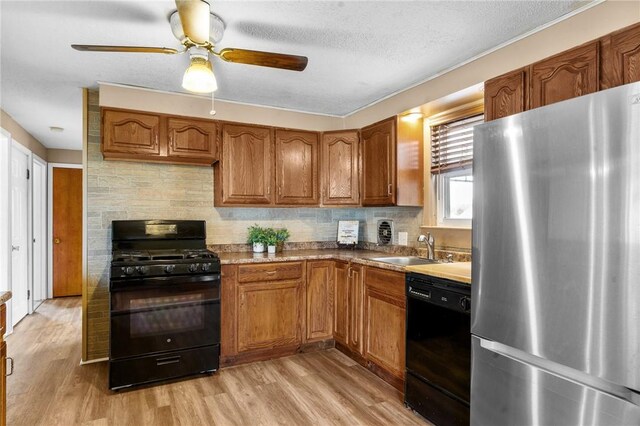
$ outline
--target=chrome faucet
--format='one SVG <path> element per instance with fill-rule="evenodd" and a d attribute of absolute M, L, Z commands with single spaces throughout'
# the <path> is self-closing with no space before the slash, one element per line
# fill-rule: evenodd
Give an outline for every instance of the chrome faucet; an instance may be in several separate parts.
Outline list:
<path fill-rule="evenodd" d="M 426 235 L 426 236 L 422 234 L 418 237 L 418 242 L 426 243 L 425 244 L 428 250 L 427 259 L 430 260 L 435 260 L 435 240 L 433 236 L 432 236 L 430 232 L 429 231 Z"/>

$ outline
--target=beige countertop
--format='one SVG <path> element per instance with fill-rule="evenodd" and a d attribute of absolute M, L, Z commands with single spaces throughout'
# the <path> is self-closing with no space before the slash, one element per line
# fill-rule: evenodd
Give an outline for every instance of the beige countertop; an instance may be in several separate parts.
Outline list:
<path fill-rule="evenodd" d="M 1 304 L 5 303 L 11 299 L 12 295 L 13 294 L 9 291 L 0 291 L 0 304 Z"/>
<path fill-rule="evenodd" d="M 310 249 L 308 250 L 287 250 L 275 254 L 244 252 L 222 252 L 218 253 L 222 265 L 255 263 L 278 262 L 310 260 L 338 260 L 349 261 L 360 264 L 401 272 L 406 271 L 404 266 L 374 261 L 369 259 L 373 257 L 393 257 L 398 255 L 384 252 L 368 250 L 350 250 L 328 249 Z"/>
<path fill-rule="evenodd" d="M 414 272 L 441 278 L 449 279 L 455 281 L 471 284 L 471 262 L 456 262 L 452 263 L 433 264 L 408 266 L 404 269 L 408 272 Z"/>

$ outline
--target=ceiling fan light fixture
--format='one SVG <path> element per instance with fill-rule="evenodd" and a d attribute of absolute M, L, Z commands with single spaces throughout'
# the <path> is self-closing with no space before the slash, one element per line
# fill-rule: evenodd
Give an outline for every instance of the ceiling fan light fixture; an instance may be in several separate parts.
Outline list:
<path fill-rule="evenodd" d="M 190 65 L 185 72 L 183 77 L 182 86 L 186 90 L 197 93 L 211 93 L 217 90 L 217 82 L 213 72 L 211 62 L 207 59 L 197 56 L 192 56 Z"/>

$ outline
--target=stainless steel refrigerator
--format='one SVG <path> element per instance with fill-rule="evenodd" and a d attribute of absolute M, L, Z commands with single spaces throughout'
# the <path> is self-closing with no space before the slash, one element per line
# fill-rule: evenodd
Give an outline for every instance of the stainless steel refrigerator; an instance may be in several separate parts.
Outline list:
<path fill-rule="evenodd" d="M 475 128 L 474 145 L 474 192 L 473 225 L 471 425 L 640 425 L 640 83 L 633 83 L 486 123 Z"/>

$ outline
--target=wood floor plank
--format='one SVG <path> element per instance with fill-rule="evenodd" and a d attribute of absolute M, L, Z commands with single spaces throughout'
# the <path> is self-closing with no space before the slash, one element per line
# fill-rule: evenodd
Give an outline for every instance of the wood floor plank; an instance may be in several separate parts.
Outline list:
<path fill-rule="evenodd" d="M 15 327 L 13 334 L 7 338 L 8 355 L 15 359 L 15 373 L 7 379 L 7 421 L 13 425 L 86 425 L 90 426 L 121 425 L 282 425 L 423 425 L 428 423 L 403 406 L 401 395 L 398 391 L 336 349 L 306 353 L 224 369 L 211 376 L 201 376 L 192 379 L 115 392 L 107 388 L 108 366 L 106 362 L 80 366 L 81 342 L 81 298 L 61 298 L 47 301 Z"/>

